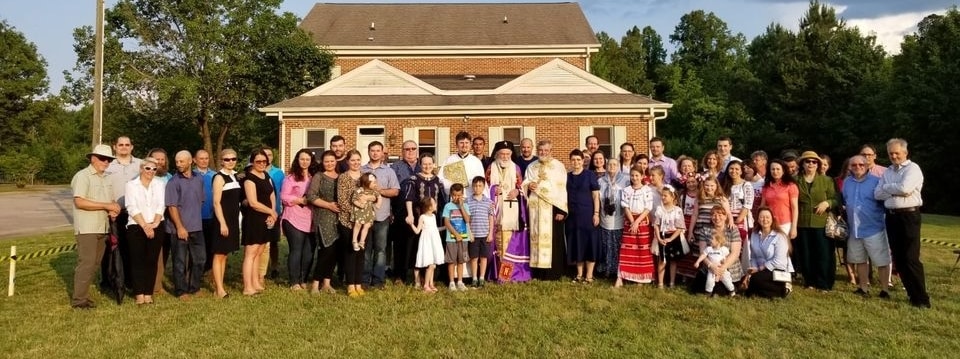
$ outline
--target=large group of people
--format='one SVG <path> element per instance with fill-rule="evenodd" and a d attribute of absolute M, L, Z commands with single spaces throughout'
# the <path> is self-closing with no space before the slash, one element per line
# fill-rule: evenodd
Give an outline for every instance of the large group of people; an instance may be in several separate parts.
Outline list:
<path fill-rule="evenodd" d="M 152 149 L 144 160 L 133 157 L 131 139 L 120 136 L 113 147 L 98 144 L 87 156 L 91 165 L 77 173 L 72 181 L 78 258 L 72 303 L 75 308 L 92 308 L 88 290 L 105 249 L 110 220 L 119 224 L 120 250 L 126 262 L 130 289 L 139 304 L 149 304 L 162 287 L 167 259 L 172 256 L 173 295 L 185 301 L 200 291 L 206 270 L 212 271 L 211 291 L 217 299 L 229 296 L 224 280 L 228 255 L 242 248 L 242 295 L 254 296 L 265 290 L 267 274 L 276 279 L 280 232 L 288 241 L 287 278 L 290 289 L 333 294 L 341 284 L 351 298 L 394 281 L 433 294 L 437 280 L 452 292 L 484 287 L 487 282 L 501 283 L 572 278 L 572 282 L 591 286 L 600 275 L 619 287 L 631 282 L 671 288 L 681 281 L 696 291 L 712 295 L 786 297 L 796 286 L 831 292 L 836 278 L 835 239 L 828 238 L 825 228 L 829 216 L 845 217 L 850 229 L 844 252 L 857 295 L 869 296 L 872 265 L 878 268 L 881 298 L 891 298 L 888 286 L 894 268 L 901 278 L 912 306 L 930 307 L 918 250 L 923 176 L 918 165 L 907 159 L 907 141 L 894 138 L 886 144 L 892 166 L 885 168 L 875 164 L 876 148 L 867 145 L 845 161 L 838 178 L 826 177 L 829 159 L 812 151 L 785 151 L 776 159 L 756 150 L 747 162 L 732 155 L 733 139 L 724 136 L 698 162 L 693 156 L 666 157 L 664 140 L 652 137 L 647 155 L 630 143 L 621 143 L 617 157 L 600 150 L 595 137 L 587 137 L 584 148 L 568 152 L 569 168 L 553 154 L 551 140 L 495 141 L 488 157 L 484 139 L 462 131 L 455 136 L 456 151 L 440 164 L 432 153 L 420 154 L 416 141 L 404 141 L 399 159 L 388 165 L 385 146 L 376 140 L 367 146 L 368 162 L 340 136 L 331 137 L 329 150 L 317 154 L 306 149 L 297 150 L 286 172 L 273 165 L 273 150 L 260 147 L 243 160 L 232 148 L 219 152 L 219 170 L 212 169 L 207 151 L 175 153 L 173 174 L 167 173 L 166 150 Z"/>

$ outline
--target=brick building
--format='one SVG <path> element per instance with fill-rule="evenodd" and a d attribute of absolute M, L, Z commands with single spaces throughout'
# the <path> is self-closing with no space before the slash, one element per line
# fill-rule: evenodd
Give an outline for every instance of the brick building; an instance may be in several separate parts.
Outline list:
<path fill-rule="evenodd" d="M 455 148 L 453 136 L 461 130 L 485 137 L 488 144 L 504 139 L 518 143 L 521 138 L 553 140 L 555 156 L 563 160 L 570 149 L 582 148 L 585 137 L 596 134 L 607 155 L 616 155 L 620 142 L 635 142 L 638 151 L 646 151 L 647 140 L 655 134 L 655 121 L 665 118 L 671 105 L 631 93 L 589 73 L 590 59 L 600 46 L 578 3 L 490 4 L 316 4 L 300 25 L 316 42 L 337 56 L 331 81 L 299 96 L 259 109 L 280 122 L 281 163 L 286 165 L 294 152 L 305 147 L 325 150 L 332 135 L 344 135 L 349 147 L 357 147 L 366 157 L 366 145 L 374 140 L 384 143 L 391 158 L 399 154 L 403 140 L 417 140 L 422 152 L 434 152 L 442 160 Z"/>

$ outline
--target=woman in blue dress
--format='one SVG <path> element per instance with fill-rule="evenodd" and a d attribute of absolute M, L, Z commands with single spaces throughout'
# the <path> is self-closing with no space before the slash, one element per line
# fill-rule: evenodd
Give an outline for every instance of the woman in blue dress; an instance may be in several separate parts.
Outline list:
<path fill-rule="evenodd" d="M 570 154 L 572 169 L 568 174 L 567 184 L 568 207 L 569 211 L 566 221 L 567 258 L 568 262 L 575 263 L 577 272 L 574 282 L 592 283 L 595 263 L 600 253 L 599 241 L 596 228 L 599 224 L 600 216 L 599 183 L 595 173 L 584 170 L 584 154 L 579 150 L 573 150 Z"/>

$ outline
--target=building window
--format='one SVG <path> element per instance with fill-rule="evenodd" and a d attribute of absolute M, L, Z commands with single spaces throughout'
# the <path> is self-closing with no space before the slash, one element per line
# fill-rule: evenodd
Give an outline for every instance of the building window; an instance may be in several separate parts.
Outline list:
<path fill-rule="evenodd" d="M 593 127 L 593 135 L 597 137 L 599 146 L 599 150 L 603 152 L 607 158 L 611 158 L 613 151 L 614 146 L 613 143 L 613 139 L 612 128 L 608 127 Z"/>
<path fill-rule="evenodd" d="M 437 149 L 437 138 L 435 129 L 419 129 L 417 136 L 417 141 L 419 148 L 419 152 L 421 155 L 429 153 L 435 155 L 433 156 L 438 156 Z"/>
<path fill-rule="evenodd" d="M 503 129 L 502 140 L 509 141 L 514 145 L 513 152 L 519 155 L 520 151 L 520 143 L 523 137 L 523 129 L 520 127 L 507 127 Z"/>
<path fill-rule="evenodd" d="M 312 151 L 317 161 L 320 161 L 320 156 L 326 149 L 327 143 L 325 130 L 306 130 L 306 144 L 305 148 Z"/>

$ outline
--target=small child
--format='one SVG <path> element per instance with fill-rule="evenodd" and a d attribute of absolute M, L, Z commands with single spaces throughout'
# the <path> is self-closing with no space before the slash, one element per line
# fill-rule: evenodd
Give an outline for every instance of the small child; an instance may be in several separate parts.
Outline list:
<path fill-rule="evenodd" d="M 436 265 L 442 264 L 445 262 L 443 245 L 435 217 L 436 204 L 432 198 L 427 197 L 420 201 L 421 216 L 420 215 L 416 226 L 411 225 L 414 233 L 420 235 L 417 251 L 415 265 L 416 268 L 426 268 L 423 288 L 424 292 L 431 293 L 437 292 L 434 282 L 434 274 Z"/>
<path fill-rule="evenodd" d="M 660 247 L 660 256 L 662 260 L 658 262 L 658 279 L 659 287 L 664 287 L 664 279 L 667 262 L 670 268 L 669 287 L 674 287 L 677 268 L 677 260 L 684 255 L 684 241 L 683 234 L 686 228 L 682 209 L 676 205 L 676 192 L 670 185 L 665 185 L 661 190 L 661 197 L 662 205 L 655 212 L 654 232 Z"/>
<path fill-rule="evenodd" d="M 474 239 L 468 246 L 469 259 L 471 272 L 473 276 L 473 287 L 480 288 L 484 286 L 484 276 L 487 270 L 488 258 L 490 254 L 490 244 L 494 239 L 490 226 L 493 221 L 494 209 L 492 201 L 483 193 L 486 186 L 486 179 L 482 176 L 476 176 L 472 181 L 473 195 L 467 199 L 468 210 L 472 214 L 470 224 L 470 231 Z"/>
<path fill-rule="evenodd" d="M 373 173 L 364 173 L 359 177 L 360 188 L 354 191 L 352 195 L 351 201 L 355 207 L 351 213 L 351 220 L 354 224 L 352 242 L 354 251 L 358 251 L 364 248 L 368 232 L 374 221 L 374 216 L 375 210 L 380 208 L 382 204 L 382 200 L 378 190 L 378 185 L 376 177 Z"/>
<path fill-rule="evenodd" d="M 469 230 L 470 216 L 469 208 L 466 204 L 464 197 L 464 185 L 455 182 L 450 189 L 450 202 L 445 205 L 442 214 L 446 230 L 446 261 L 450 280 L 449 287 L 450 291 L 467 290 L 463 281 L 463 274 L 464 266 L 468 259 L 467 243 L 473 240 L 472 235 Z"/>
<path fill-rule="evenodd" d="M 712 238 L 710 244 L 705 249 L 696 262 L 694 266 L 698 267 L 701 262 L 706 261 L 708 267 L 706 279 L 705 289 L 707 293 L 713 296 L 713 290 L 716 282 L 721 281 L 730 293 L 731 298 L 736 295 L 735 290 L 729 270 L 725 270 L 720 278 L 715 277 L 713 269 L 724 264 L 724 260 L 730 253 L 729 248 L 726 247 L 726 240 L 722 233 L 717 233 Z"/>

